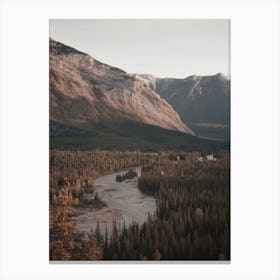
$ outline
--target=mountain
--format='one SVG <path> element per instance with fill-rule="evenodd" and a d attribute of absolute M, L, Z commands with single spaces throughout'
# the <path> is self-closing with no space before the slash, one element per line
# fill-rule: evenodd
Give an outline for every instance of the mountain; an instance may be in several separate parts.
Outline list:
<path fill-rule="evenodd" d="M 143 74 L 132 74 L 133 77 L 142 81 L 153 90 L 155 91 L 156 89 L 156 85 L 158 78 L 154 77 L 153 75 Z"/>
<path fill-rule="evenodd" d="M 113 149 L 155 151 L 170 150 L 200 151 L 204 153 L 229 149 L 229 143 L 197 138 L 189 127 L 182 122 L 177 112 L 157 93 L 147 83 L 149 76 L 141 80 L 128 74 L 121 69 L 99 62 L 88 55 L 54 40 L 50 39 L 49 44 L 49 92 L 50 148 L 61 149 Z"/>
<path fill-rule="evenodd" d="M 210 76 L 191 76 L 184 79 L 164 78 L 158 78 L 148 75 L 134 74 L 133 76 L 143 80 L 146 84 L 152 88 L 174 108 L 184 123 L 194 130 L 195 133 L 200 136 L 229 139 L 230 109 L 230 79 L 225 74 L 220 73 Z"/>
<path fill-rule="evenodd" d="M 127 123 L 132 127 L 136 127 L 141 124 L 159 127 L 163 129 L 181 132 L 185 134 L 193 135 L 194 134 L 181 120 L 177 112 L 162 98 L 142 81 L 133 77 L 122 70 L 100 62 L 88 55 L 54 40 L 50 38 L 49 45 L 49 58 L 50 68 L 49 79 L 50 101 L 50 133 L 56 135 L 66 132 L 71 134 L 71 132 L 95 135 L 99 133 L 124 134 L 123 130 L 128 130 Z"/>

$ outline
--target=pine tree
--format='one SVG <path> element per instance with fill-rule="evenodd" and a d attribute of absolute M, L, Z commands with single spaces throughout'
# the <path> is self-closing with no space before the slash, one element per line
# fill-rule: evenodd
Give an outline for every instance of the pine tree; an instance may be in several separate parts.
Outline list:
<path fill-rule="evenodd" d="M 103 243 L 103 239 L 102 235 L 100 231 L 99 221 L 97 221 L 97 223 L 95 231 L 95 235 L 96 241 L 99 243 L 97 244 L 101 244 Z"/>

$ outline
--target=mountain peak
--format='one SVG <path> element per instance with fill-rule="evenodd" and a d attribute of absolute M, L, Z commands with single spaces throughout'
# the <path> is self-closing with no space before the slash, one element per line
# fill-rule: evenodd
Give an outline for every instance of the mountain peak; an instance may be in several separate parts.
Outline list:
<path fill-rule="evenodd" d="M 230 79 L 226 74 L 222 73 L 217 73 L 215 76 L 220 79 L 229 81 Z"/>
<path fill-rule="evenodd" d="M 196 127 L 192 124 L 216 124 L 229 125 L 230 115 L 230 79 L 224 73 L 218 73 L 218 74 L 206 76 L 195 76 L 197 75 L 190 76 L 184 79 L 161 79 L 157 80 L 157 87 L 156 91 L 179 113 L 181 120 L 196 129 Z M 207 135 L 209 128 L 206 129 L 205 126 L 197 126 L 199 131 Z M 215 136 L 215 131 L 219 131 L 216 126 L 213 130 Z M 230 134 L 225 133 L 226 137 Z M 222 134 L 225 130 L 227 129 L 223 129 Z"/>
<path fill-rule="evenodd" d="M 86 54 L 77 50 L 73 48 L 63 44 L 51 38 L 49 38 L 49 52 L 50 54 L 61 55 L 78 54 L 82 55 L 86 55 Z"/>
<path fill-rule="evenodd" d="M 105 125 L 114 129 L 116 123 L 129 122 L 139 123 L 156 126 L 166 129 L 177 131 L 193 135 L 194 134 L 181 120 L 177 112 L 163 99 L 153 90 L 145 84 L 143 80 L 131 76 L 122 70 L 100 62 L 88 55 L 54 40 L 50 38 L 50 120 L 82 129 L 91 129 L 97 125 Z"/>

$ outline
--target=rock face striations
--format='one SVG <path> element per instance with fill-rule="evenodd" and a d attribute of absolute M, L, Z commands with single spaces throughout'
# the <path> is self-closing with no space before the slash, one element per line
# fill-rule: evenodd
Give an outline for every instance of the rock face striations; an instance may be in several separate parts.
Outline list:
<path fill-rule="evenodd" d="M 164 78 L 156 78 L 150 75 L 133 74 L 133 76 L 144 81 L 148 85 L 152 88 L 163 98 L 177 111 L 184 123 L 201 122 L 210 123 L 229 124 L 230 108 L 230 80 L 226 75 L 219 73 L 211 76 L 190 76 L 184 79 Z"/>
<path fill-rule="evenodd" d="M 230 81 L 228 77 L 220 73 L 212 76 L 191 76 L 184 79 L 157 79 L 156 90 L 166 101 L 172 105 L 174 109 L 178 112 L 181 118 L 185 123 L 198 122 L 228 124 L 230 117 Z"/>
<path fill-rule="evenodd" d="M 50 121 L 58 126 L 62 125 L 85 130 L 98 130 L 98 127 L 105 127 L 109 130 L 125 122 L 145 124 L 160 127 L 169 130 L 179 131 L 184 133 L 193 135 L 192 130 L 187 127 L 181 120 L 177 112 L 165 100 L 143 81 L 134 77 L 119 69 L 102 63 L 94 59 L 90 56 L 51 39 L 49 40 L 50 62 L 49 86 L 50 94 Z"/>
<path fill-rule="evenodd" d="M 230 80 L 225 74 L 220 73 L 212 76 L 190 76 L 184 79 L 164 78 L 158 78 L 148 75 L 134 74 L 133 76 L 143 81 L 155 91 L 173 107 L 179 115 L 183 122 L 196 132 L 197 135 L 206 136 L 210 136 L 229 139 L 230 109 Z"/>

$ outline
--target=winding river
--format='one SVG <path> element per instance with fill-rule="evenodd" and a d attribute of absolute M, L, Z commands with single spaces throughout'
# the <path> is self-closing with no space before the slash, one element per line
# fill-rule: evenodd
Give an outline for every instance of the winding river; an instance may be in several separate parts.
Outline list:
<path fill-rule="evenodd" d="M 107 225 L 108 234 L 110 235 L 112 231 L 112 226 L 114 219 L 116 222 L 118 227 L 122 227 L 125 222 L 126 227 L 134 221 L 142 225 L 147 218 L 149 212 L 152 216 L 156 209 L 156 203 L 154 197 L 144 194 L 138 189 L 138 178 L 141 174 L 141 166 L 134 169 L 137 172 L 138 176 L 132 179 L 126 180 L 122 182 L 116 182 L 116 175 L 125 173 L 127 170 L 113 173 L 99 177 L 94 180 L 95 189 L 94 196 L 96 191 L 101 198 L 106 203 L 106 207 L 99 209 L 86 209 L 83 214 L 76 217 L 76 226 L 80 232 L 81 231 L 90 232 L 91 229 L 95 230 L 98 220 L 100 227 L 101 233 L 105 235 L 105 230 Z"/>

